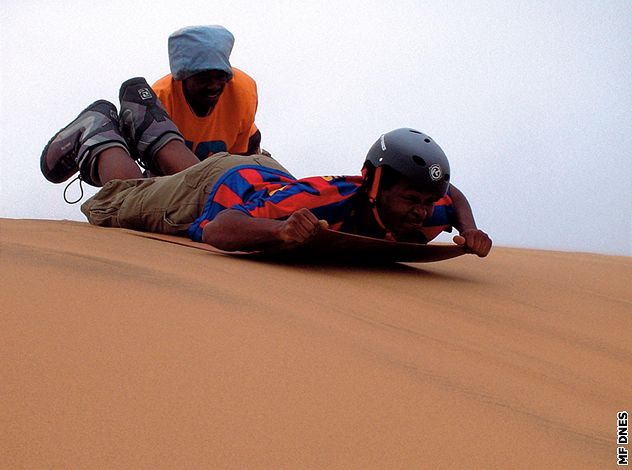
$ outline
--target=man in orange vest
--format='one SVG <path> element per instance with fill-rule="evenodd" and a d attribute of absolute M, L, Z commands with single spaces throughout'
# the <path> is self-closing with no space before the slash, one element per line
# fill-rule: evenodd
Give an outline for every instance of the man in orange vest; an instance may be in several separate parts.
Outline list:
<path fill-rule="evenodd" d="M 243 71 L 231 66 L 229 59 L 234 42 L 234 36 L 222 26 L 189 26 L 170 34 L 168 41 L 169 58 L 171 73 L 154 83 L 152 87 L 167 112 L 184 137 L 186 145 L 201 161 L 219 151 L 245 155 L 260 153 L 261 134 L 254 122 L 258 101 L 256 82 Z"/>

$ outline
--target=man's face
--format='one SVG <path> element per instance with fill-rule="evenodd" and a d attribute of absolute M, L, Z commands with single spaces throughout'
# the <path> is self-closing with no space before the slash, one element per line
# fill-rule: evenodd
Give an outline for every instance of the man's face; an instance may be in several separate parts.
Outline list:
<path fill-rule="evenodd" d="M 380 189 L 377 200 L 377 208 L 383 223 L 393 234 L 398 239 L 404 239 L 419 233 L 424 221 L 432 215 L 434 203 L 439 199 L 436 195 L 418 190 L 413 183 L 406 179 L 402 178 L 398 182 L 388 189 Z"/>
<path fill-rule="evenodd" d="M 182 84 L 184 93 L 191 106 L 196 107 L 208 107 L 209 109 L 215 106 L 228 81 L 228 76 L 225 71 L 215 70 L 211 70 L 198 73 L 188 78 L 184 79 Z"/>

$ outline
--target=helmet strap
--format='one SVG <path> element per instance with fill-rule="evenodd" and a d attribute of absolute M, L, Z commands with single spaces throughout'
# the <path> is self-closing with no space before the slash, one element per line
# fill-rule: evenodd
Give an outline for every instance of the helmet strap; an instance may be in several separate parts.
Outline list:
<path fill-rule="evenodd" d="M 386 231 L 385 238 L 389 240 L 395 240 L 394 236 L 393 236 L 391 231 L 387 229 L 382 221 L 377 208 L 377 198 L 381 176 L 382 171 L 382 167 L 378 165 L 375 169 L 371 186 L 367 195 L 368 199 L 374 219 L 380 229 Z"/>

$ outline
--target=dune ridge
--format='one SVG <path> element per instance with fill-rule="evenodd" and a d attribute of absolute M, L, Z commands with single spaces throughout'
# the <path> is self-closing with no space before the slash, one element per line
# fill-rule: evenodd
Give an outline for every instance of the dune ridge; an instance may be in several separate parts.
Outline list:
<path fill-rule="evenodd" d="M 443 262 L 362 267 L 275 263 L 243 259 L 147 238 L 126 230 L 97 228 L 81 222 L 0 219 L 0 256 L 3 278 L 0 324 L 0 461 L 12 468 L 380 468 L 604 468 L 616 465 L 616 412 L 631 409 L 630 388 L 632 305 L 632 257 L 501 248 L 495 248 L 487 259 L 466 256 Z"/>

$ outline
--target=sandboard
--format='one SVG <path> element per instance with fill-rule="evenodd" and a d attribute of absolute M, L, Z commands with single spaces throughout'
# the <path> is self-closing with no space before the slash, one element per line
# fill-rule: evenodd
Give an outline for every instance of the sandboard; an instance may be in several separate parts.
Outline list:
<path fill-rule="evenodd" d="M 396 262 L 410 262 L 423 263 L 441 261 L 457 257 L 467 253 L 465 248 L 458 245 L 446 245 L 442 244 L 430 245 L 389 241 L 324 229 L 315 237 L 307 243 L 288 247 L 279 246 L 256 252 L 228 252 L 218 249 L 207 244 L 195 242 L 183 237 L 152 233 L 124 230 L 135 235 L 227 255 L 284 261 L 373 263 Z"/>
<path fill-rule="evenodd" d="M 415 243 L 396 242 L 329 230 L 321 230 L 318 235 L 308 242 L 304 244 L 289 248 L 274 248 L 261 252 L 259 256 L 298 258 L 310 260 L 347 261 L 367 263 L 378 262 L 432 262 L 445 260 L 463 255 L 467 252 L 463 247 L 456 245 L 427 245 Z"/>

